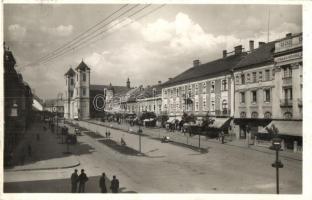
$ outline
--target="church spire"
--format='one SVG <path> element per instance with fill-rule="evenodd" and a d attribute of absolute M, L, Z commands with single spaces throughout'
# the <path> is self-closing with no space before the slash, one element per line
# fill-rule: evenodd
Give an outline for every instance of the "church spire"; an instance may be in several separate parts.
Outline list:
<path fill-rule="evenodd" d="M 128 76 L 126 84 L 128 89 L 129 87 L 130 89 L 130 80 Z"/>

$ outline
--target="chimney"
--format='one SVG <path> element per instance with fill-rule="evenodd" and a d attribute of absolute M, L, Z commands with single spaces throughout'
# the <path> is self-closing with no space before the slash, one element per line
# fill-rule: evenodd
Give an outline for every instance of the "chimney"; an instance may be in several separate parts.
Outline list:
<path fill-rule="evenodd" d="M 227 55 L 227 50 L 223 50 L 223 57 L 224 59 Z"/>
<path fill-rule="evenodd" d="M 158 85 L 161 85 L 162 82 L 160 81 L 158 81 Z"/>
<path fill-rule="evenodd" d="M 292 33 L 287 33 L 286 36 L 288 38 L 292 36 Z"/>
<path fill-rule="evenodd" d="M 193 61 L 193 67 L 199 66 L 200 65 L 200 61 L 201 60 L 197 59 Z"/>
<path fill-rule="evenodd" d="M 255 41 L 251 40 L 249 42 L 249 48 L 250 52 L 254 51 L 254 42 Z"/>
<path fill-rule="evenodd" d="M 242 45 L 239 45 L 235 47 L 234 48 L 235 55 L 238 55 L 242 53 Z"/>
<path fill-rule="evenodd" d="M 259 42 L 258 45 L 259 43 L 259 47 L 263 46 L 265 43 L 266 42 Z"/>

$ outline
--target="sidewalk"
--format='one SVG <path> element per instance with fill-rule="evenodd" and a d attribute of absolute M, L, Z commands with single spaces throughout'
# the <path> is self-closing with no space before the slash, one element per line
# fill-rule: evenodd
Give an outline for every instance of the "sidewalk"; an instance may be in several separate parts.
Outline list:
<path fill-rule="evenodd" d="M 175 142 L 187 145 L 194 147 L 199 147 L 199 139 L 198 135 L 193 135 L 191 138 L 188 133 L 184 134 L 178 131 L 173 132 L 169 132 L 163 128 L 157 128 L 141 127 L 143 131 L 143 135 L 147 135 L 152 138 L 160 138 L 164 136 L 170 136 L 171 140 Z M 227 145 L 240 148 L 244 148 L 244 149 L 256 151 L 269 154 L 275 154 L 275 151 L 271 150 L 267 147 L 251 145 L 248 146 L 245 140 L 239 140 L 235 139 L 231 140 L 231 138 L 226 138 L 224 144 L 222 144 L 219 140 L 207 138 L 205 136 L 201 136 L 200 141 L 200 148 L 209 148 L 209 142 L 216 143 L 221 145 Z M 116 129 L 132 133 L 135 132 L 136 134 L 138 130 L 138 126 L 131 126 L 126 123 L 119 124 L 115 122 L 102 122 L 94 120 L 89 120 L 89 122 L 110 128 Z M 280 151 L 280 157 L 293 160 L 302 161 L 302 153 L 300 152 L 295 153 L 286 149 L 285 151 Z"/>
<path fill-rule="evenodd" d="M 56 133 L 52 133 L 50 129 L 48 128 L 48 124 L 44 124 L 43 122 L 34 122 L 33 124 L 25 134 L 24 138 L 22 139 L 13 153 L 12 166 L 4 169 L 5 172 L 16 171 L 46 170 L 51 169 L 58 169 L 75 167 L 81 164 L 75 155 L 67 155 L 63 153 L 66 149 L 66 145 L 60 143 L 61 139 L 57 137 Z M 28 150 L 28 146 L 31 146 L 31 155 Z M 47 128 L 45 132 L 43 129 L 44 125 Z M 39 141 L 37 138 L 39 135 Z M 59 131 L 60 134 L 60 128 Z"/>

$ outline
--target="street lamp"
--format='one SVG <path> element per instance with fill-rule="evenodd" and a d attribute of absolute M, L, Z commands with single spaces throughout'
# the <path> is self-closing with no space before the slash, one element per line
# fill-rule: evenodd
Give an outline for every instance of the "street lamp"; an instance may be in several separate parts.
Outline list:
<path fill-rule="evenodd" d="M 139 137 L 139 151 L 141 154 L 141 137 L 143 130 L 142 132 L 141 126 L 141 122 L 139 122 L 139 127 L 138 131 Z"/>
<path fill-rule="evenodd" d="M 281 142 L 282 142 L 281 138 L 276 137 L 272 139 L 272 146 L 269 148 L 276 151 L 276 159 L 274 163 L 272 163 L 272 167 L 276 168 L 276 193 L 279 194 L 279 168 L 283 168 L 283 164 L 282 163 L 279 159 L 279 155 L 278 151 L 279 152 L 281 148 Z"/>

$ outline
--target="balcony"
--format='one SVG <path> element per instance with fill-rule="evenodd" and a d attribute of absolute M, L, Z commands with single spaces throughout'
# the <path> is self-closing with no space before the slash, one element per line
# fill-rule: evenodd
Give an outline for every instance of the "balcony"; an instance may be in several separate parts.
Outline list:
<path fill-rule="evenodd" d="M 292 77 L 284 77 L 282 78 L 283 82 L 283 86 L 288 86 L 292 85 Z"/>
<path fill-rule="evenodd" d="M 292 99 L 281 99 L 280 102 L 280 107 L 292 107 L 292 103 L 293 103 Z"/>
<path fill-rule="evenodd" d="M 298 100 L 298 106 L 301 107 L 302 107 L 302 98 L 298 98 L 297 102 Z"/>

